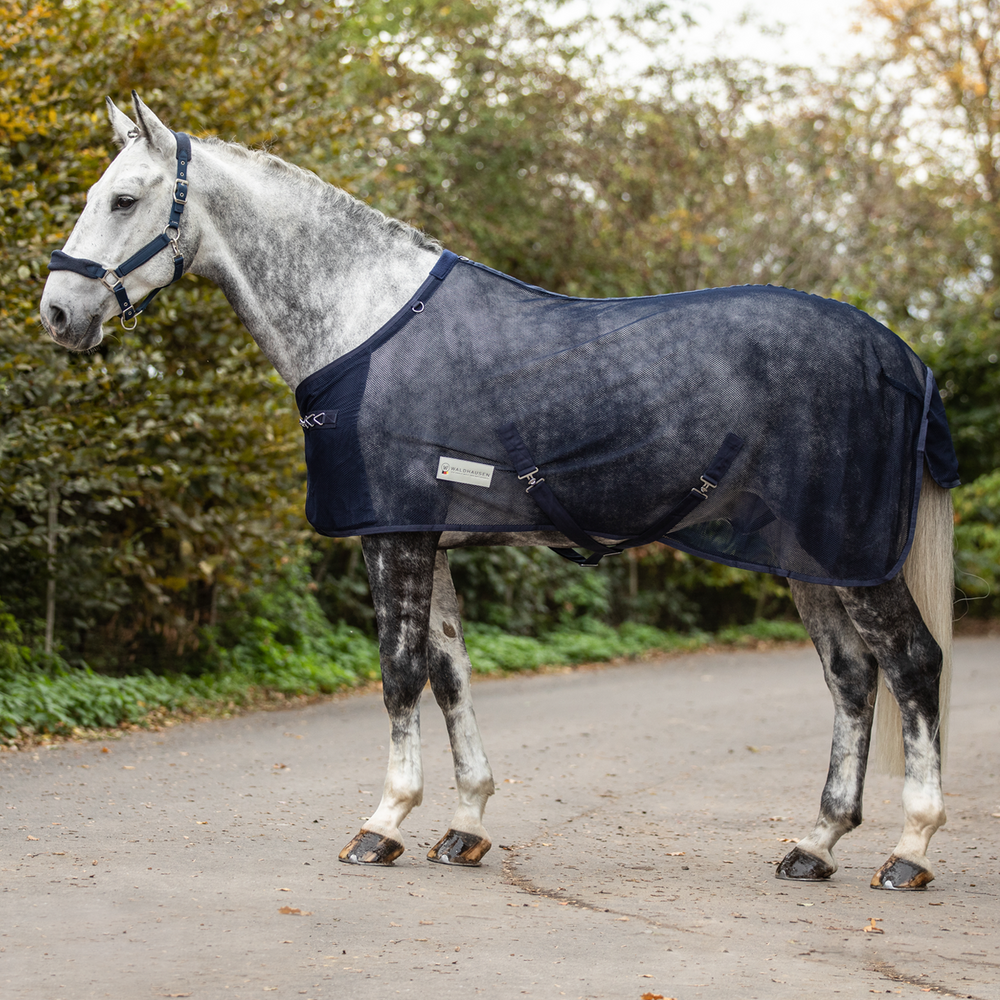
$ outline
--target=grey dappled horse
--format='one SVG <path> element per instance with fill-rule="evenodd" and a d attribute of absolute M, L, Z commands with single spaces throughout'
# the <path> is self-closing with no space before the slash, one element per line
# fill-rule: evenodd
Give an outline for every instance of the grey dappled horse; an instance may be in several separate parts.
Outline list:
<path fill-rule="evenodd" d="M 148 295 L 188 270 L 216 282 L 262 350 L 293 390 L 314 372 L 363 344 L 409 302 L 443 252 L 438 244 L 402 223 L 393 221 L 312 175 L 269 155 L 213 139 L 192 140 L 168 130 L 133 93 L 135 123 L 108 101 L 109 115 L 121 152 L 89 192 L 87 205 L 62 252 L 56 252 L 41 303 L 41 321 L 56 343 L 83 352 L 101 343 L 103 324 L 117 314 L 130 323 L 147 302 L 134 306 L 129 296 Z M 778 877 L 805 881 L 828 878 L 837 868 L 831 851 L 841 836 L 861 823 L 862 793 L 880 677 L 902 710 L 894 722 L 900 760 L 905 760 L 903 833 L 893 853 L 872 878 L 873 888 L 921 888 L 933 878 L 926 853 L 930 838 L 945 820 L 940 779 L 941 694 L 946 693 L 951 642 L 951 509 L 949 493 L 925 476 L 913 544 L 903 572 L 876 586 L 824 586 L 792 580 L 793 598 L 819 652 L 836 709 L 831 760 L 816 825 L 780 863 Z M 459 803 L 449 829 L 427 857 L 455 865 L 477 865 L 492 844 L 481 819 L 494 784 L 471 703 L 470 673 L 446 549 L 471 544 L 570 545 L 563 532 L 494 533 L 414 531 L 366 534 L 362 542 L 377 617 L 385 703 L 392 723 L 388 768 L 380 805 L 339 857 L 360 864 L 389 864 L 404 850 L 400 825 L 422 797 L 418 702 L 427 680 L 445 717 L 451 741 Z"/>

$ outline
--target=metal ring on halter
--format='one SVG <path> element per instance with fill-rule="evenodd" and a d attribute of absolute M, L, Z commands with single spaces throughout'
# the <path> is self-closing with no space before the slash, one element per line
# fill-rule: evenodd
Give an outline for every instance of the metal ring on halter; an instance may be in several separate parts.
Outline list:
<path fill-rule="evenodd" d="M 122 315 L 119 315 L 120 323 L 123 330 L 130 332 L 136 328 L 138 321 L 138 313 L 134 313 L 132 317 L 132 322 L 131 326 L 127 325 Z"/>
<path fill-rule="evenodd" d="M 162 233 L 168 237 L 169 243 L 175 259 L 182 256 L 179 244 L 179 229 L 175 226 L 169 224 L 164 227 Z M 172 230 L 175 235 L 168 235 Z"/>

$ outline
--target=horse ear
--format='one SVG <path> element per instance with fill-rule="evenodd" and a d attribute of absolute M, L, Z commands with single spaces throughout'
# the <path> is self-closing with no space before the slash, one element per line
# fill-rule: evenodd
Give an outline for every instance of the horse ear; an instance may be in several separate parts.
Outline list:
<path fill-rule="evenodd" d="M 138 134 L 137 127 L 114 103 L 108 96 L 106 100 L 108 117 L 113 129 L 115 141 L 120 147 L 124 147 L 131 137 Z"/>
<path fill-rule="evenodd" d="M 171 159 L 175 156 L 176 140 L 173 132 L 164 125 L 142 101 L 134 90 L 132 96 L 135 114 L 141 136 L 147 139 L 151 147 L 165 157 Z"/>

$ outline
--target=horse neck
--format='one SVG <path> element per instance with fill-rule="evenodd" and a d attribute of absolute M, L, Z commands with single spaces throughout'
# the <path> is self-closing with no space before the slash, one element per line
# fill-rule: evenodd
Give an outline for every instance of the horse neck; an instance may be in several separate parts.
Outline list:
<path fill-rule="evenodd" d="M 200 223 L 191 271 L 219 284 L 238 316 L 278 372 L 293 390 L 303 378 L 363 343 L 406 303 L 428 274 L 439 251 L 428 241 L 417 246 L 412 232 L 328 184 L 252 155 L 200 143 L 192 159 L 190 217 L 197 215 Z"/>

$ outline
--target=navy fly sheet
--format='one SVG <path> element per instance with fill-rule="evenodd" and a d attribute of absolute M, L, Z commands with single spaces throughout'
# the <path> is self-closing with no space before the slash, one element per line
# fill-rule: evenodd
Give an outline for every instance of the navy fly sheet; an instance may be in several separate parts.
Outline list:
<path fill-rule="evenodd" d="M 897 574 L 911 545 L 925 459 L 933 479 L 946 489 L 958 485 L 957 462 L 933 374 L 901 340 L 869 316 L 846 304 L 772 286 L 743 286 L 645 297 L 596 300 L 555 295 L 445 251 L 411 301 L 364 344 L 306 378 L 296 389 L 308 466 L 307 518 L 319 533 L 336 536 L 405 531 L 518 532 L 559 530 L 595 552 L 605 548 L 593 535 L 631 545 L 657 540 L 722 563 L 825 584 L 871 586 Z"/>

